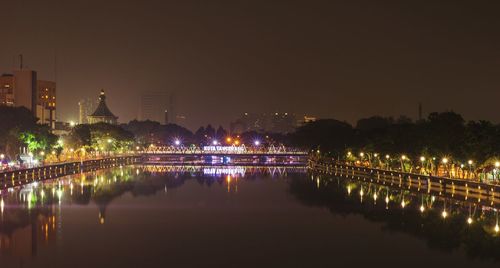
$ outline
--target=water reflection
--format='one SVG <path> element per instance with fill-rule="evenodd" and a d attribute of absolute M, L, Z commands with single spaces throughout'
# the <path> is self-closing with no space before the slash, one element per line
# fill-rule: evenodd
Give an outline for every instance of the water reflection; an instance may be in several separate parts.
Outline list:
<path fill-rule="evenodd" d="M 195 180 L 201 185 L 210 187 L 214 184 L 227 188 L 227 192 L 238 193 L 238 179 L 253 180 L 264 174 L 274 177 L 284 176 L 289 172 L 296 172 L 303 173 L 307 170 L 303 167 L 289 168 L 268 166 L 264 167 L 235 167 L 173 166 L 129 166 L 78 174 L 41 182 L 37 182 L 0 191 L 0 254 L 4 255 L 24 257 L 37 255 L 39 246 L 48 246 L 56 243 L 62 232 L 62 208 L 73 206 L 85 206 L 96 205 L 96 220 L 98 224 L 106 224 L 106 211 L 109 204 L 115 199 L 127 193 L 133 197 L 153 195 L 161 191 L 167 192 L 171 189 L 181 186 L 188 180 Z"/>
<path fill-rule="evenodd" d="M 425 193 L 414 192 L 407 189 L 391 188 L 383 185 L 323 175 L 311 175 L 309 179 L 296 179 L 290 181 L 290 192 L 305 205 L 317 207 L 326 207 L 334 214 L 345 216 L 352 214 L 358 214 L 370 221 L 383 223 L 383 230 L 406 233 L 426 240 L 429 247 L 449 252 L 459 249 L 463 247 L 470 257 L 500 260 L 499 213 L 498 208 L 481 204 Z"/>
<path fill-rule="evenodd" d="M 73 213 L 79 216 L 72 219 L 78 223 L 88 220 L 92 222 L 84 231 L 95 235 L 101 241 L 134 228 L 120 225 L 114 218 L 121 216 L 125 220 L 138 214 L 151 216 L 145 220 L 139 217 L 133 222 L 143 224 L 162 216 L 169 219 L 177 218 L 178 225 L 187 224 L 186 230 L 197 233 L 201 238 L 205 235 L 204 228 L 190 228 L 197 225 L 200 219 L 214 218 L 204 208 L 195 211 L 203 215 L 185 211 L 169 210 L 168 215 L 144 214 L 143 207 L 139 210 L 117 211 L 116 207 L 109 204 L 126 194 L 132 198 L 156 195 L 166 199 L 148 198 L 148 207 L 159 201 L 172 200 L 182 205 L 188 198 L 174 200 L 165 198 L 172 196 L 169 191 L 189 183 L 184 189 L 199 190 L 198 184 L 206 188 L 211 187 L 204 197 L 195 201 L 206 201 L 210 198 L 219 200 L 221 192 L 225 196 L 238 197 L 245 196 L 248 203 L 259 203 L 244 211 L 260 220 L 263 229 L 256 229 L 243 239 L 238 235 L 252 226 L 261 226 L 252 222 L 235 229 L 233 243 L 246 243 L 250 239 L 261 236 L 256 242 L 270 243 L 269 234 L 277 234 L 283 245 L 297 246 L 294 239 L 298 229 L 286 229 L 282 223 L 294 222 L 304 215 L 318 215 L 297 213 L 300 209 L 313 211 L 302 206 L 325 207 L 338 216 L 361 215 L 369 221 L 380 223 L 385 231 L 405 233 L 426 240 L 429 247 L 442 251 L 454 251 L 462 247 L 472 257 L 499 260 L 500 243 L 497 207 L 425 193 L 323 175 L 307 174 L 304 167 L 289 168 L 275 167 L 146 166 L 131 166 L 91 172 L 23 186 L 2 191 L 0 195 L 0 254 L 21 257 L 56 254 L 61 252 L 43 249 L 54 246 L 62 246 L 62 241 L 68 242 L 70 233 L 82 232 L 70 224 L 64 225 Z M 319 229 L 321 236 L 315 236 L 309 240 L 309 232 L 303 233 L 303 248 L 309 248 L 312 240 L 319 243 L 313 250 L 322 251 L 324 245 L 330 245 L 333 236 L 325 235 L 326 229 L 337 228 L 341 230 L 350 228 L 346 225 L 324 226 L 332 216 L 322 210 L 315 225 L 296 225 L 302 229 Z M 267 215 L 254 207 L 266 206 L 275 201 L 269 196 L 284 194 L 287 188 L 293 197 L 286 196 L 287 201 Z M 171 244 L 171 250 L 186 238 L 181 236 L 176 239 L 168 236 L 162 236 L 165 220 L 149 225 L 155 232 L 147 233 L 165 237 Z M 209 210 L 227 217 L 241 208 L 234 202 L 216 202 L 217 210 Z M 211 226 L 227 226 L 228 221 L 204 221 Z M 125 198 L 114 204 L 130 205 L 130 198 Z M 277 187 L 264 195 L 262 187 Z M 272 221 L 286 217 L 279 225 L 273 225 Z M 242 224 L 252 219 L 240 218 L 246 220 L 228 222 Z M 223 246 L 226 236 L 220 239 L 205 241 L 219 241 Z M 93 239 L 87 246 L 87 250 L 95 245 Z M 268 184 L 256 185 L 263 180 L 267 180 Z M 114 232 L 108 228 L 122 228 Z M 65 227 L 65 241 L 61 238 Z M 178 231 L 174 228 L 170 236 Z M 86 248 L 78 244 L 75 248 Z M 84 207 L 88 210 L 78 210 Z"/>

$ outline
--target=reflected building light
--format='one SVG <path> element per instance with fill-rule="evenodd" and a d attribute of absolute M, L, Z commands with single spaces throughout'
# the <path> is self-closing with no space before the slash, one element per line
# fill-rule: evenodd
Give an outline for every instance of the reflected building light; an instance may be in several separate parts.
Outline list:
<path fill-rule="evenodd" d="M 1 198 L 0 203 L 0 209 L 3 217 L 4 209 L 5 205 L 4 200 L 5 199 Z"/>
<path fill-rule="evenodd" d="M 105 219 L 103 215 L 99 212 L 98 216 L 99 218 L 99 222 L 100 224 L 104 224 L 105 223 Z"/>
<path fill-rule="evenodd" d="M 473 223 L 473 219 L 470 217 L 468 217 L 467 222 L 469 225 Z"/>
<path fill-rule="evenodd" d="M 226 168 L 205 168 L 203 169 L 203 173 L 206 175 L 229 175 L 233 176 L 238 175 L 244 176 L 246 172 L 246 169 L 243 167 L 230 167 Z M 314 180 L 314 177 L 311 177 L 312 180 Z"/>
<path fill-rule="evenodd" d="M 62 196 L 63 194 L 63 190 L 62 189 L 58 189 L 57 191 L 57 195 L 59 202 L 60 204 L 61 202 Z"/>
<path fill-rule="evenodd" d="M 422 213 L 426 210 L 425 209 L 424 205 L 422 205 L 420 206 L 420 210 Z"/>
<path fill-rule="evenodd" d="M 377 193 L 376 192 L 373 194 L 373 198 L 376 204 L 376 201 L 378 197 Z"/>
<path fill-rule="evenodd" d="M 404 198 L 403 199 L 401 203 L 401 207 L 404 209 L 406 205 Z"/>
<path fill-rule="evenodd" d="M 320 187 L 320 183 L 319 176 L 316 180 L 317 188 L 319 188 Z"/>
<path fill-rule="evenodd" d="M 347 186 L 348 195 L 350 195 L 352 190 L 350 185 Z"/>

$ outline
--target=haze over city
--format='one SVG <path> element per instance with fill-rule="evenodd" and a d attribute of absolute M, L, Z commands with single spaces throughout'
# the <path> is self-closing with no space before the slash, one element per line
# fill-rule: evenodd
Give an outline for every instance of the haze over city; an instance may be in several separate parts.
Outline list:
<path fill-rule="evenodd" d="M 271 267 L 498 268 L 500 263 L 500 119 L 497 109 L 500 98 L 500 1 L 417 0 L 140 0 L 8 0 L 0 5 L 0 268 L 179 267 Z"/>
<path fill-rule="evenodd" d="M 176 93 L 176 113 L 186 116 L 185 126 L 192 129 L 205 124 L 226 125 L 244 112 L 284 112 L 343 120 L 353 123 L 358 119 L 372 115 L 417 117 L 418 102 L 422 102 L 424 112 L 453 110 L 462 114 L 467 119 L 500 121 L 494 108 L 500 96 L 500 67 L 498 2 L 493 1 L 210 1 L 6 1 L 2 3 L 2 41 L 0 45 L 0 73 L 11 73 L 18 65 L 17 55 L 24 54 L 24 65 L 38 72 L 38 77 L 57 82 L 57 121 L 78 120 L 78 100 L 86 98 L 97 99 L 100 89 L 106 89 L 108 105 L 122 124 L 139 117 L 141 93 L 151 91 Z"/>

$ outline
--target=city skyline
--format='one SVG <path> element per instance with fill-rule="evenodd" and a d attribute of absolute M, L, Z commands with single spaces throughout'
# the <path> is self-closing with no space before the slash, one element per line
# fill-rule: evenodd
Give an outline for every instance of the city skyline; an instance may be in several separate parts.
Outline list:
<path fill-rule="evenodd" d="M 140 94 L 149 91 L 162 91 L 167 94 L 176 93 L 176 112 L 187 117 L 186 126 L 191 129 L 209 123 L 226 126 L 243 112 L 286 112 L 311 115 L 321 118 L 334 118 L 351 122 L 372 115 L 418 117 L 418 102 L 423 103 L 424 112 L 453 110 L 472 120 L 482 119 L 500 122 L 492 108 L 500 97 L 498 71 L 498 19 L 494 11 L 497 3 L 418 2 L 346 3 L 319 1 L 305 5 L 299 1 L 275 2 L 256 2 L 210 3 L 150 1 L 140 5 L 134 2 L 104 2 L 66 3 L 62 1 L 33 2 L 27 7 L 14 1 L 5 3 L 5 35 L 12 37 L 0 46 L 0 72 L 9 74 L 18 64 L 13 60 L 23 53 L 26 66 L 38 72 L 40 77 L 58 82 L 58 119 L 63 121 L 78 120 L 78 100 L 95 97 L 95 93 L 104 87 L 109 97 L 109 104 L 123 123 L 140 117 Z"/>

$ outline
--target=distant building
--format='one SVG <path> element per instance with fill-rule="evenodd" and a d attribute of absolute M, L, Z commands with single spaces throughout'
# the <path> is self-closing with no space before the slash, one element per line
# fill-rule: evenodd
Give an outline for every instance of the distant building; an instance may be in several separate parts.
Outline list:
<path fill-rule="evenodd" d="M 21 67 L 19 70 L 15 70 L 12 74 L 3 74 L 0 78 L 0 105 L 13 106 L 18 107 L 23 106 L 32 111 L 34 116 L 38 119 L 38 123 L 49 125 L 52 129 L 55 127 L 56 115 L 56 83 L 52 81 L 40 80 L 37 79 L 37 72 L 27 69 Z"/>
<path fill-rule="evenodd" d="M 169 98 L 167 94 L 162 92 L 146 92 L 141 94 L 140 119 L 143 120 L 149 120 L 159 122 L 161 123 L 165 121 L 166 110 L 169 104 Z M 172 121 L 171 119 L 167 121 Z"/>
<path fill-rule="evenodd" d="M 9 106 L 14 106 L 14 76 L 11 74 L 3 74 L 0 78 L 0 105 Z"/>
<path fill-rule="evenodd" d="M 78 102 L 79 110 L 79 118 L 78 123 L 81 124 L 87 124 L 88 122 L 88 116 L 92 114 L 94 112 L 96 104 L 96 101 L 93 101 L 89 99 L 83 99 Z"/>
<path fill-rule="evenodd" d="M 230 129 L 231 133 L 240 133 L 248 131 L 265 132 L 284 133 L 288 133 L 294 131 L 298 124 L 295 114 L 286 113 L 256 114 L 244 113 L 241 117 L 230 123 Z"/>
<path fill-rule="evenodd" d="M 105 102 L 106 98 L 104 91 L 102 89 L 99 98 L 99 103 L 96 109 L 92 114 L 88 116 L 88 123 L 91 124 L 99 123 L 101 122 L 111 124 L 117 124 L 117 121 L 118 117 L 117 117 L 110 111 Z"/>
<path fill-rule="evenodd" d="M 46 124 L 50 125 L 52 129 L 55 127 L 56 94 L 56 83 L 52 81 L 38 80 L 37 85 L 37 99 L 36 114 L 42 124 Z"/>
<path fill-rule="evenodd" d="M 302 118 L 298 121 L 298 125 L 300 126 L 308 123 L 317 121 L 317 118 L 312 116 L 304 115 L 303 118 Z"/>

